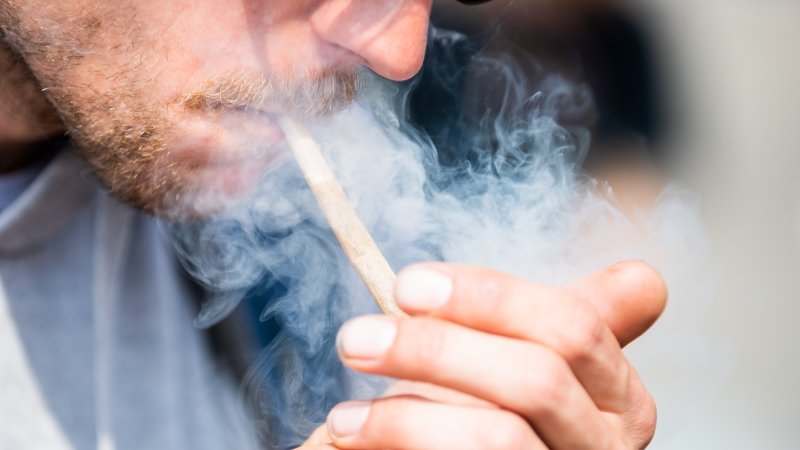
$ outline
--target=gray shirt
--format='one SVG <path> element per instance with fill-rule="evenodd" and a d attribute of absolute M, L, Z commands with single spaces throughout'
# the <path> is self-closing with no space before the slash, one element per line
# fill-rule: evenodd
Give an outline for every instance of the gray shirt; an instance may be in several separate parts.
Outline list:
<path fill-rule="evenodd" d="M 0 449 L 99 449 L 103 450 L 150 449 L 240 449 L 252 446 L 233 384 L 220 374 L 207 349 L 201 333 L 192 326 L 192 293 L 180 274 L 154 220 L 117 202 L 94 182 L 80 157 L 63 150 L 0 215 Z"/>

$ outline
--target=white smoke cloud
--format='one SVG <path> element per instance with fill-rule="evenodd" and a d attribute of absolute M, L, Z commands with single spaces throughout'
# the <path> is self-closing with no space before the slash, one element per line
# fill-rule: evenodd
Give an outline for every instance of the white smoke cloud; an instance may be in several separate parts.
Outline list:
<path fill-rule="evenodd" d="M 690 267 L 692 256 L 703 243 L 691 197 L 675 186 L 665 191 L 659 204 L 634 220 L 617 210 L 611 190 L 581 172 L 580 164 L 588 146 L 588 131 L 560 126 L 559 118 L 591 107 L 591 96 L 586 86 L 575 86 L 555 75 L 541 76 L 533 86 L 529 75 L 507 56 L 481 56 L 474 59 L 462 94 L 473 112 L 457 120 L 462 155 L 446 163 L 429 138 L 408 124 L 406 106 L 409 85 L 396 85 L 366 74 L 366 87 L 355 106 L 309 126 L 360 216 L 395 270 L 415 261 L 436 260 L 470 263 L 499 269 L 536 282 L 559 285 L 623 259 L 646 259 L 662 270 L 670 282 L 685 283 L 681 278 L 699 276 Z M 223 318 L 247 292 L 267 280 L 281 287 L 281 297 L 271 299 L 263 318 L 274 317 L 282 324 L 283 333 L 269 348 L 247 382 L 259 392 L 260 427 L 270 448 L 286 448 L 301 442 L 336 402 L 346 398 L 375 396 L 383 387 L 381 380 L 355 376 L 342 368 L 335 355 L 333 336 L 343 321 L 358 314 L 377 311 L 367 291 L 348 264 L 287 149 L 270 168 L 249 202 L 203 224 L 173 227 L 176 243 L 191 274 L 219 295 L 206 305 L 197 321 L 207 326 Z M 436 31 L 437 45 L 459 45 L 460 36 Z"/>

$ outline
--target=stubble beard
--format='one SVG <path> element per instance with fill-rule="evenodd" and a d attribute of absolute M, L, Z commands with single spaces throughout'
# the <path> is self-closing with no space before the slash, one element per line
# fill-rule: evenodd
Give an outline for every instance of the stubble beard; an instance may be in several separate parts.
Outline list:
<path fill-rule="evenodd" d="M 202 161 L 184 162 L 171 151 L 171 143 L 182 137 L 181 121 L 184 116 L 201 114 L 212 118 L 230 111 L 259 114 L 265 111 L 306 119 L 327 115 L 346 107 L 354 100 L 360 85 L 357 71 L 331 71 L 311 76 L 274 78 L 254 71 L 239 70 L 229 71 L 204 83 L 199 87 L 155 105 L 142 101 L 153 80 L 144 80 L 141 66 L 130 64 L 130 68 L 115 71 L 115 92 L 97 92 L 87 86 L 68 82 L 61 74 L 82 64 L 82 56 L 75 45 L 53 40 L 53 36 L 66 34 L 23 30 L 7 8 L 0 5 L 0 21 L 11 48 L 29 65 L 38 85 L 45 87 L 44 94 L 63 122 L 74 146 L 94 171 L 97 177 L 114 195 L 133 207 L 175 220 L 191 220 L 218 212 L 237 199 L 214 191 L 215 186 L 202 178 L 207 172 Z M 220 154 L 241 149 L 215 148 L 204 152 Z"/>
<path fill-rule="evenodd" d="M 245 197 L 247 192 L 226 192 L 210 178 L 216 159 L 225 160 L 228 153 L 257 165 L 274 150 L 267 148 L 282 145 L 274 142 L 252 142 L 251 148 L 212 148 L 203 150 L 208 156 L 207 160 L 183 160 L 181 155 L 174 155 L 170 144 L 181 138 L 182 128 L 163 110 L 140 104 L 132 106 L 117 114 L 105 114 L 115 109 L 115 99 L 110 98 L 95 104 L 77 103 L 68 98 L 61 98 L 59 104 L 71 106 L 65 111 L 71 131 L 81 152 L 103 182 L 123 201 L 140 209 L 177 220 L 201 217 L 223 210 Z M 226 114 L 242 115 L 244 121 L 250 115 L 287 115 L 303 120 L 311 120 L 337 112 L 353 102 L 359 87 L 359 79 L 355 72 L 350 73 L 330 72 L 313 79 L 289 80 L 274 80 L 257 74 L 237 72 L 208 82 L 198 89 L 171 101 L 178 106 L 179 116 L 199 115 L 212 121 Z M 259 173 L 243 170 L 238 173 L 241 178 L 257 178 Z M 233 133 L 246 134 L 246 128 L 234 126 Z M 245 185 L 254 186 L 258 180 L 240 180 Z M 252 141 L 245 136 L 243 142 Z"/>

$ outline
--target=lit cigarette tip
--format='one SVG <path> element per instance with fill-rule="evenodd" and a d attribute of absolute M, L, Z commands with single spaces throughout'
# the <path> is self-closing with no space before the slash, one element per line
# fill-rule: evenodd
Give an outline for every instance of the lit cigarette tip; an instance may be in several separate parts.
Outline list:
<path fill-rule="evenodd" d="M 392 269 L 361 221 L 343 189 L 328 165 L 317 144 L 304 126 L 287 117 L 279 118 L 279 124 L 303 174 L 346 256 L 361 278 L 378 305 L 384 313 L 398 316 L 405 315 L 394 302 L 393 289 L 396 277 Z"/>

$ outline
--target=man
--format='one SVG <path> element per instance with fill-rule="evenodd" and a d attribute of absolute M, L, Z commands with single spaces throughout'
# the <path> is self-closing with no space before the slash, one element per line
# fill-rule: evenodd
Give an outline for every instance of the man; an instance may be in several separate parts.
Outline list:
<path fill-rule="evenodd" d="M 140 209 L 177 219 L 207 215 L 242 195 L 273 156 L 269 151 L 283 138 L 274 121 L 278 115 L 320 115 L 347 104 L 356 90 L 355 67 L 363 64 L 389 80 L 405 80 L 418 72 L 424 52 L 431 0 L 156 1 L 146 0 L 51 2 L 44 0 L 1 0 L 0 23 L 4 36 L 2 158 L 6 162 L 2 191 L 11 200 L 0 219 L 3 373 L 2 448 L 241 448 L 248 444 L 223 407 L 235 408 L 227 383 L 217 382 L 202 341 L 190 325 L 191 313 L 179 299 L 188 295 L 147 217 L 119 204 L 85 176 L 82 162 L 70 151 L 60 151 L 49 164 L 42 162 L 56 145 L 40 145 L 47 137 L 66 131 L 75 150 L 113 195 Z M 441 264 L 414 265 L 399 276 L 395 297 L 411 318 L 364 317 L 344 325 L 339 337 L 339 355 L 349 368 L 403 379 L 382 400 L 341 404 L 306 445 L 315 448 L 404 449 L 640 448 L 646 445 L 654 432 L 654 403 L 619 348 L 645 330 L 662 311 L 667 293 L 659 276 L 643 263 L 614 266 L 564 289 L 536 285 L 480 268 Z"/>

